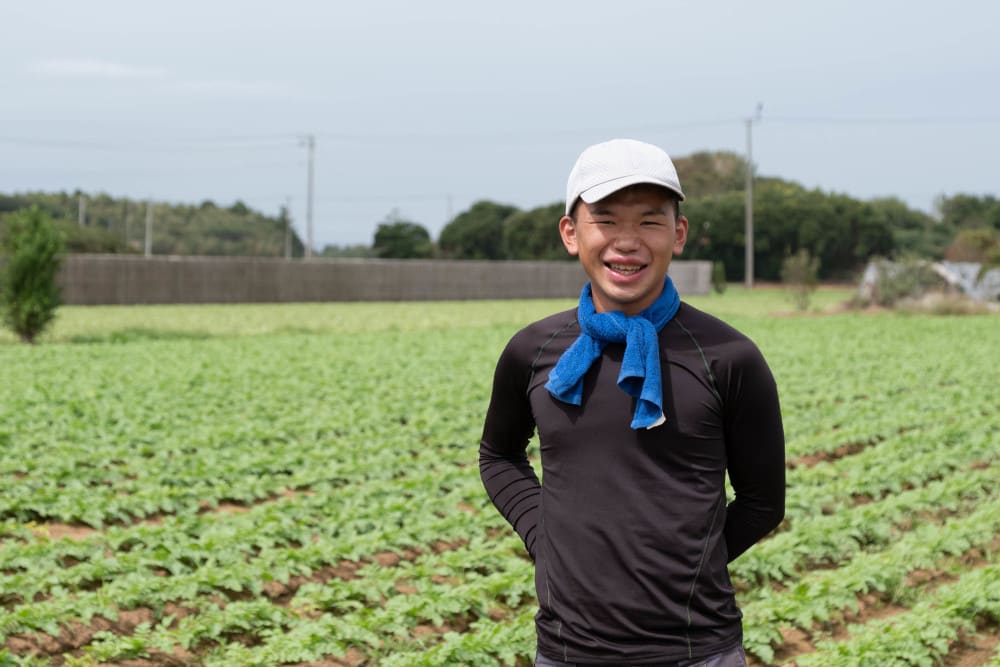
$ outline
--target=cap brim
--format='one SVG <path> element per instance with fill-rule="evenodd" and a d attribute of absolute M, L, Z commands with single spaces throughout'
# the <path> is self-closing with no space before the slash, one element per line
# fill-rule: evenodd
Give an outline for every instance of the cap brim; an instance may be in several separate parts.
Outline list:
<path fill-rule="evenodd" d="M 682 202 L 685 198 L 677 184 L 670 183 L 650 178 L 644 175 L 629 175 L 596 185 L 580 193 L 579 197 L 586 203 L 592 204 L 603 199 L 628 186 L 639 184 L 650 184 L 659 186 L 667 189 L 674 193 Z"/>

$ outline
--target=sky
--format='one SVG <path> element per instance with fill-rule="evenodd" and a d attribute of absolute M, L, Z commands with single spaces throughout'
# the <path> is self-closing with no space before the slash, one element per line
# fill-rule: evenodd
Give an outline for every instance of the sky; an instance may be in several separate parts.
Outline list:
<path fill-rule="evenodd" d="M 174 0 L 170 2 L 35 0 L 6 4 L 0 12 L 0 193 L 75 191 L 174 203 L 231 205 L 238 200 L 273 216 L 286 204 L 300 238 L 308 238 L 308 138 L 313 138 L 312 246 L 371 244 L 377 224 L 394 218 L 418 222 L 436 238 L 446 222 L 482 198 L 530 209 L 563 199 L 568 171 L 583 147 L 613 137 L 631 137 L 658 144 L 675 158 L 708 149 L 747 153 L 748 118 L 756 173 L 864 199 L 891 196 L 932 214 L 936 198 L 961 193 L 998 196 L 1000 190 L 1000 50 L 996 38 L 1000 1 L 939 2 L 882 0 L 715 2 L 706 1 L 508 0 L 502 3 L 385 0 L 341 1 Z"/>

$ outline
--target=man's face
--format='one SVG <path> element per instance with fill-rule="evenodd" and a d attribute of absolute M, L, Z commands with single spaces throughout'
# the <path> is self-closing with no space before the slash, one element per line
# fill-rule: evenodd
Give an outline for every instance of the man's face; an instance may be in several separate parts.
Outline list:
<path fill-rule="evenodd" d="M 562 240 L 568 252 L 579 257 L 582 266 L 591 282 L 594 304 L 596 312 L 621 311 L 628 315 L 635 315 L 650 306 L 659 297 L 672 256 L 680 254 L 686 241 L 688 222 L 683 216 L 677 217 L 674 199 L 665 190 L 656 186 L 639 185 L 627 188 L 593 204 L 578 201 L 574 219 L 564 215 L 559 224 Z"/>

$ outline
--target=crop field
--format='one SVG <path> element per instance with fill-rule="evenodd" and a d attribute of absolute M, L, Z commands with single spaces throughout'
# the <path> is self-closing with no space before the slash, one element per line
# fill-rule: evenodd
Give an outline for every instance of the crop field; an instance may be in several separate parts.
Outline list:
<path fill-rule="evenodd" d="M 532 566 L 518 540 L 487 499 L 478 475 L 478 442 L 497 355 L 518 327 L 574 303 L 566 301 L 65 308 L 41 344 L 31 348 L 0 337 L 0 665 L 386 666 L 424 665 L 524 667 L 534 653 Z M 689 300 L 739 327 L 760 345 L 779 383 L 787 440 L 787 518 L 778 530 L 731 564 L 752 664 L 809 667 L 912 665 L 1000 665 L 1000 315 L 953 317 L 845 312 L 793 314 L 780 291 L 729 292 Z M 844 292 L 819 292 L 817 308 L 835 304 Z"/>

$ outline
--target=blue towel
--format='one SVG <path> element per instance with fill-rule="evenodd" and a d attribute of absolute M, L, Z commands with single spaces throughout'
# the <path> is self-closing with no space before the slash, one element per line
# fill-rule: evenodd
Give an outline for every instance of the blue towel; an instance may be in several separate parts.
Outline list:
<path fill-rule="evenodd" d="M 651 428 L 664 423 L 662 382 L 659 355 L 658 332 L 675 316 L 680 304 L 679 294 L 668 275 L 662 293 L 651 306 L 635 316 L 628 316 L 619 311 L 596 313 L 594 307 L 590 282 L 583 287 L 578 308 L 578 319 L 582 332 L 575 342 L 564 352 L 551 372 L 545 387 L 557 400 L 574 405 L 582 405 L 583 378 L 608 343 L 626 343 L 620 374 L 617 381 L 618 386 L 637 401 L 631 425 L 632 429 Z"/>

